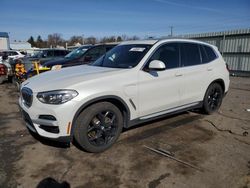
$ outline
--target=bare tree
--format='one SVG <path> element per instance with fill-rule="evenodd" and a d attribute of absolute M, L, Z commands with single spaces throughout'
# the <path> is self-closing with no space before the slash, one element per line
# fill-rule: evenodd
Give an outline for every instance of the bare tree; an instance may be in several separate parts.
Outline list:
<path fill-rule="evenodd" d="M 87 44 L 92 44 L 93 45 L 97 43 L 97 39 L 95 37 L 91 36 L 92 37 L 85 38 L 84 43 Z"/>
<path fill-rule="evenodd" d="M 74 36 L 76 35 L 72 36 L 68 42 L 68 45 L 76 45 L 78 43 L 83 44 L 84 43 L 83 38 L 82 36 Z"/>
<path fill-rule="evenodd" d="M 61 34 L 57 33 L 52 34 L 48 35 L 48 39 L 47 43 L 49 46 L 56 47 L 59 45 L 64 45 L 64 41 Z"/>
<path fill-rule="evenodd" d="M 104 37 L 100 39 L 100 43 L 105 43 L 112 42 L 116 42 L 116 37 L 114 36 L 110 36 L 108 37 Z"/>
<path fill-rule="evenodd" d="M 129 37 L 129 40 L 137 40 L 141 39 L 137 36 L 135 35 L 131 37 Z"/>
<path fill-rule="evenodd" d="M 127 41 L 128 40 L 128 36 L 124 34 L 121 36 L 122 40 L 123 41 Z"/>
<path fill-rule="evenodd" d="M 128 36 L 124 34 L 121 36 L 122 41 L 134 40 L 138 40 L 141 39 L 137 36 L 136 35 L 132 36 Z"/>

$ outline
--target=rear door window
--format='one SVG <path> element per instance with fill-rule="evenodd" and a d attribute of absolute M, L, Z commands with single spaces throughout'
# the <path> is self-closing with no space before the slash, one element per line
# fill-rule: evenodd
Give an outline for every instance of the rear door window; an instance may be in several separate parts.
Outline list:
<path fill-rule="evenodd" d="M 198 44 L 192 43 L 182 43 L 180 44 L 181 54 L 181 66 L 190 66 L 197 65 L 201 64 L 201 58 Z"/>

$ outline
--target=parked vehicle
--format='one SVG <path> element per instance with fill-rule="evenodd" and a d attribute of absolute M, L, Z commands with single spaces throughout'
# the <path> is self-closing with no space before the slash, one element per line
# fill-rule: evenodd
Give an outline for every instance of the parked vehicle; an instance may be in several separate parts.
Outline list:
<path fill-rule="evenodd" d="M 1 85 L 4 81 L 8 80 L 7 69 L 7 68 L 4 64 L 0 63 L 0 83 Z"/>
<path fill-rule="evenodd" d="M 8 57 L 7 53 L 3 52 L 2 59 L 0 59 L 0 64 L 3 64 L 5 66 L 6 70 L 6 72 L 7 80 L 11 81 L 13 76 L 13 70 L 11 64 L 14 60 L 13 59 Z"/>
<path fill-rule="evenodd" d="M 9 58 L 11 58 L 15 60 L 16 59 L 25 57 L 25 55 L 18 51 L 14 50 L 6 50 L 1 52 L 5 53 L 8 57 Z"/>
<path fill-rule="evenodd" d="M 19 103 L 22 109 L 27 126 L 32 131 L 43 137 L 61 141 L 70 142 L 73 137 L 83 149 L 92 152 L 101 152 L 110 147 L 118 138 L 123 128 L 127 128 L 136 124 L 171 114 L 192 109 L 200 109 L 207 114 L 211 114 L 217 111 L 221 105 L 224 96 L 227 92 L 229 87 L 229 73 L 221 55 L 216 47 L 206 43 L 193 40 L 177 39 L 165 39 L 163 40 L 155 40 L 124 42 L 112 49 L 94 63 L 55 71 L 50 71 L 30 79 L 23 83 Z"/>
<path fill-rule="evenodd" d="M 76 66 L 77 65 L 88 64 L 95 61 L 101 56 L 117 45 L 118 44 L 103 44 L 99 45 L 89 45 L 80 47 L 74 50 L 68 54 L 63 58 L 54 61 L 50 61 L 44 64 L 43 66 L 46 67 L 51 68 L 56 65 L 60 65 L 62 67 Z"/>
<path fill-rule="evenodd" d="M 38 50 L 35 54 L 30 57 L 28 57 L 24 59 L 25 63 L 32 62 L 36 61 L 40 63 L 40 65 L 42 65 L 46 62 L 48 61 L 57 59 L 63 57 L 69 53 L 69 51 L 64 49 L 40 49 L 42 50 Z"/>
<path fill-rule="evenodd" d="M 50 60 L 54 60 L 65 56 L 69 51 L 68 50 L 60 49 L 42 49 L 40 50 L 39 50 L 33 55 L 29 57 L 22 58 L 22 62 L 24 65 L 26 74 L 25 77 L 26 78 L 33 76 L 51 69 L 47 68 L 46 68 L 42 66 L 44 63 Z M 20 81 L 19 78 L 18 80 Z M 21 80 L 23 80 L 22 78 Z"/>

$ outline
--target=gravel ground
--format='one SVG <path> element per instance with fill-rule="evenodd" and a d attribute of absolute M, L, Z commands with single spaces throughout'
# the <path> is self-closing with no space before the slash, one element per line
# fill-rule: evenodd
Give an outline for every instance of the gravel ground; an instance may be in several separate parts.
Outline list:
<path fill-rule="evenodd" d="M 203 115 L 196 112 L 188 112 L 145 124 L 123 131 L 118 141 L 111 149 L 99 154 L 94 154 L 83 152 L 73 145 L 67 147 L 53 143 L 35 139 L 30 135 L 21 118 L 17 103 L 18 95 L 13 85 L 9 83 L 0 85 L 0 187 L 6 188 L 11 187 L 27 188 L 42 187 L 56 187 L 51 185 L 59 184 L 63 187 L 109 187 L 131 188 L 136 187 L 163 188 L 168 187 L 217 188 L 240 187 L 245 188 L 250 187 L 250 112 L 245 111 L 250 108 L 250 79 L 232 77 L 229 91 L 219 112 L 209 116 Z M 175 157 L 196 166 L 202 170 L 195 169 L 153 152 L 143 147 L 143 145 L 167 150 L 174 153 Z"/>

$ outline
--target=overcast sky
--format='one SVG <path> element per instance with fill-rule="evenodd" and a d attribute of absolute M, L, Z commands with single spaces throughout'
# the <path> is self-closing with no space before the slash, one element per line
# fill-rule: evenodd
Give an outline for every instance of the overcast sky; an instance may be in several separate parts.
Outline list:
<path fill-rule="evenodd" d="M 74 35 L 78 35 L 86 37 L 91 36 L 98 37 L 116 35 L 116 36 L 124 34 L 131 36 L 136 35 L 140 37 L 151 36 L 158 37 L 170 34 L 170 26 L 173 26 L 174 34 L 198 33 L 202 32 L 219 31 L 242 28 L 250 28 L 250 0 L 22 0 L 0 0 L 0 31 L 9 32 L 10 40 L 27 40 L 32 34 L 35 38 L 40 34 L 44 40 L 48 34 L 56 33 L 60 33 L 65 40 Z"/>

